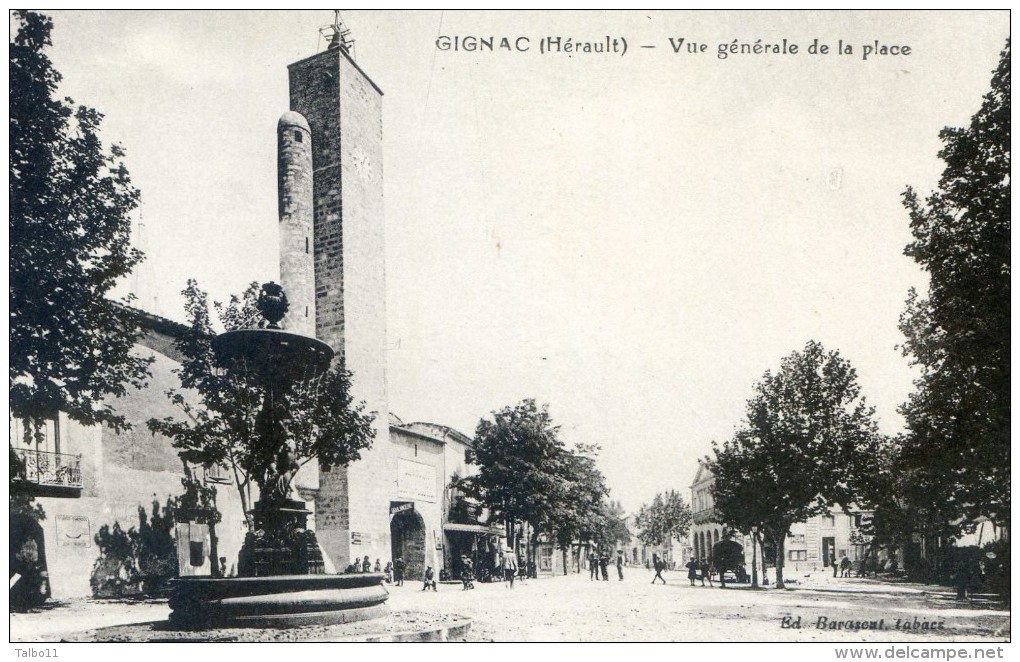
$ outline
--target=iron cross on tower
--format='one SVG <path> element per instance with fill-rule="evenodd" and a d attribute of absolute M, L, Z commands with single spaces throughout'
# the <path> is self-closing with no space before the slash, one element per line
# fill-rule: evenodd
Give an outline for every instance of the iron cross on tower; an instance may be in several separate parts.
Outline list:
<path fill-rule="evenodd" d="M 354 47 L 355 41 L 350 38 L 351 31 L 344 23 L 341 18 L 339 10 L 334 10 L 334 22 L 330 25 L 324 26 L 319 29 L 320 34 L 328 39 L 329 43 L 328 49 L 340 48 L 354 58 Z"/>

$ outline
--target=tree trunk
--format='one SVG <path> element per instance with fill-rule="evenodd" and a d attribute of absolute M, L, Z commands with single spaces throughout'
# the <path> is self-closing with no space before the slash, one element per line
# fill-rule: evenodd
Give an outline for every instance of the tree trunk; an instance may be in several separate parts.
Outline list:
<path fill-rule="evenodd" d="M 539 541 L 539 531 L 537 527 L 533 527 L 532 530 L 529 543 L 529 551 L 528 555 L 529 561 L 529 569 L 525 572 L 530 576 L 530 568 L 533 567 L 535 568 L 534 578 L 537 578 L 537 561 L 536 557 L 537 549 L 537 545 Z"/>
<path fill-rule="evenodd" d="M 563 568 L 563 573 L 565 577 L 568 573 L 568 567 L 567 563 L 568 559 L 568 547 L 564 547 L 562 550 Z"/>
<path fill-rule="evenodd" d="M 757 563 L 758 534 L 754 531 L 752 534 L 752 581 L 751 588 L 759 588 L 758 580 Z"/>
<path fill-rule="evenodd" d="M 249 487 L 250 483 L 248 479 L 241 481 L 241 475 L 236 466 L 232 464 L 232 468 L 235 480 L 235 486 L 238 491 L 243 516 L 249 532 L 254 530 L 254 523 L 249 511 L 251 508 L 249 504 L 250 496 Z"/>
<path fill-rule="evenodd" d="M 781 589 L 785 589 L 785 585 L 783 579 L 783 571 L 785 551 L 785 539 L 788 528 L 785 530 L 776 533 L 776 588 Z"/>
<path fill-rule="evenodd" d="M 216 534 L 216 529 L 215 524 L 211 523 L 209 525 L 210 541 L 210 557 L 212 573 L 212 576 L 217 578 L 225 576 L 221 569 L 218 554 L 218 538 Z"/>

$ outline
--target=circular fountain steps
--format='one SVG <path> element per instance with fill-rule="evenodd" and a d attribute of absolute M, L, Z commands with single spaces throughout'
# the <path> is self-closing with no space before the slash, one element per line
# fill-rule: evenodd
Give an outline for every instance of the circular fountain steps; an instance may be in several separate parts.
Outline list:
<path fill-rule="evenodd" d="M 292 627 L 346 623 L 384 616 L 389 611 L 385 603 L 389 594 L 382 584 L 384 577 L 381 573 L 341 575 L 311 575 L 227 578 L 182 578 L 174 581 L 169 605 L 171 609 L 170 625 L 182 629 L 201 629 L 217 627 Z"/>

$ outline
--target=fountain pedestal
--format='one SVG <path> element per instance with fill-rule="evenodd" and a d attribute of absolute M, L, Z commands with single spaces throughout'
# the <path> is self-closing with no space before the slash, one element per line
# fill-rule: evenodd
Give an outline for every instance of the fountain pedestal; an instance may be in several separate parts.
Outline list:
<path fill-rule="evenodd" d="M 280 575 L 320 575 L 325 572 L 323 556 L 314 532 L 307 529 L 307 517 L 312 514 L 305 507 L 304 502 L 288 499 L 283 501 L 270 504 L 258 504 L 251 513 L 255 524 L 255 531 L 247 535 L 239 557 L 238 574 L 247 577 L 262 577 Z"/>

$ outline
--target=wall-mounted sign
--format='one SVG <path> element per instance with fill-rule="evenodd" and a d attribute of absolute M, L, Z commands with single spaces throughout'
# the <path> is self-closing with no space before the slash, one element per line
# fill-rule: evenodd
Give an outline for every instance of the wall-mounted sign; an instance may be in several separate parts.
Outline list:
<path fill-rule="evenodd" d="M 437 480 L 435 467 L 400 458 L 398 458 L 397 466 L 398 472 L 398 496 L 402 498 L 433 503 L 437 501 Z"/>
<path fill-rule="evenodd" d="M 63 515 L 56 515 L 56 535 L 58 547 L 87 548 L 92 545 L 89 520 L 87 516 Z"/>
<path fill-rule="evenodd" d="M 362 545 L 362 532 L 356 532 L 352 531 L 350 535 L 351 535 L 351 545 Z"/>
<path fill-rule="evenodd" d="M 400 502 L 390 501 L 390 515 L 392 516 L 402 512 L 410 511 L 414 510 L 414 502 Z"/>

